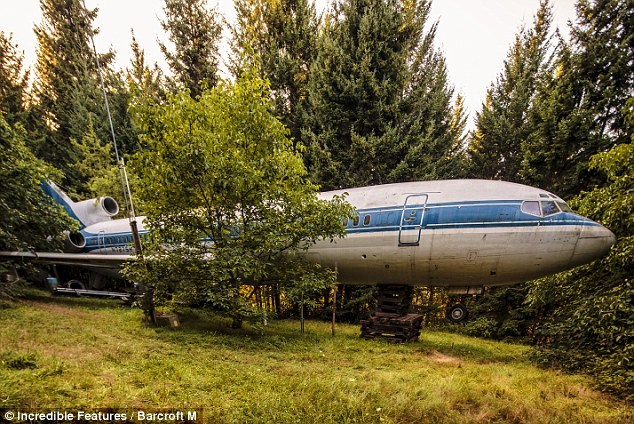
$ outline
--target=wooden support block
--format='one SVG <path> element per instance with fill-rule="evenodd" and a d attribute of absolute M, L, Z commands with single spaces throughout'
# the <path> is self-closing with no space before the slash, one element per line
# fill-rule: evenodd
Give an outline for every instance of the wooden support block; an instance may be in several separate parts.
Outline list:
<path fill-rule="evenodd" d="M 180 327 L 180 321 L 178 315 L 174 314 L 161 315 L 157 314 L 155 318 L 156 318 L 156 323 L 158 326 L 162 326 L 176 328 Z"/>

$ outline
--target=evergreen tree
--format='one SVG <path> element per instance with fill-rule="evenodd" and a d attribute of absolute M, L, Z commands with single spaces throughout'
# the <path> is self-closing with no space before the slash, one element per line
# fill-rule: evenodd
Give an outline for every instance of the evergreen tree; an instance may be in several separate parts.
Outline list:
<path fill-rule="evenodd" d="M 376 0 L 348 0 L 335 3 L 326 18 L 316 60 L 311 71 L 309 100 L 311 104 L 310 117 L 310 149 L 308 163 L 314 179 L 327 189 L 360 186 L 384 181 L 376 171 L 376 165 L 381 161 L 377 156 L 377 147 L 387 135 L 393 132 L 398 110 L 398 104 L 405 78 L 405 45 L 410 29 L 405 23 L 399 2 Z"/>
<path fill-rule="evenodd" d="M 579 53 L 575 64 L 579 70 L 579 81 L 582 85 L 583 95 L 580 107 L 588 108 L 593 112 L 592 133 L 605 142 L 599 148 L 587 154 L 591 155 L 621 143 L 626 143 L 630 141 L 632 128 L 627 126 L 623 112 L 626 102 L 634 90 L 634 5 L 631 0 L 579 0 L 577 4 L 577 21 L 572 32 L 573 45 Z"/>
<path fill-rule="evenodd" d="M 504 70 L 488 90 L 486 100 L 476 118 L 476 129 L 470 141 L 469 151 L 471 162 L 470 176 L 521 182 L 520 171 L 522 160 L 522 146 L 530 136 L 532 128 L 527 119 L 539 75 L 548 64 L 549 34 L 552 16 L 551 7 L 547 0 L 541 2 L 540 7 L 535 16 L 533 27 L 529 29 L 522 28 L 517 35 L 504 63 Z"/>
<path fill-rule="evenodd" d="M 578 147 L 589 139 L 591 118 L 588 110 L 578 106 L 583 96 L 577 69 L 574 64 L 575 59 L 569 45 L 560 40 L 554 62 L 539 78 L 534 99 L 527 118 L 527 124 L 533 129 L 521 147 L 522 155 L 521 179 L 527 184 L 545 188 L 567 199 L 577 195 L 588 179 L 582 177 L 587 167 L 586 153 Z"/>
<path fill-rule="evenodd" d="M 34 120 L 38 124 L 41 141 L 36 148 L 36 154 L 65 173 L 63 184 L 75 192 L 86 193 L 86 188 L 83 181 L 81 181 L 74 165 L 82 158 L 75 145 L 71 140 L 81 140 L 87 132 L 91 121 L 95 123 L 95 131 L 100 141 L 110 140 L 110 130 L 105 112 L 103 96 L 98 81 L 98 75 L 90 38 L 98 32 L 91 25 L 97 14 L 97 10 L 86 10 L 79 0 L 40 0 L 44 19 L 41 25 L 34 28 L 39 43 L 37 69 L 37 79 L 34 86 L 36 102 L 33 108 Z M 106 70 L 113 58 L 113 52 L 99 57 L 101 64 Z"/>
<path fill-rule="evenodd" d="M 318 21 L 314 5 L 307 0 L 237 0 L 235 4 L 237 15 L 237 25 L 232 29 L 234 54 L 233 65 L 233 72 L 236 77 L 240 75 L 244 61 L 255 60 L 261 69 L 262 77 L 268 79 L 271 85 L 271 93 L 277 115 L 290 130 L 292 139 L 300 140 L 308 88 L 309 71 L 317 50 Z"/>
<path fill-rule="evenodd" d="M 436 29 L 435 23 L 418 44 L 410 62 L 408 81 L 404 89 L 405 94 L 401 103 L 396 135 L 397 139 L 394 143 L 384 143 L 382 147 L 397 147 L 397 151 L 386 151 L 379 156 L 399 158 L 396 164 L 387 162 L 387 181 L 392 182 L 453 178 L 461 176 L 463 172 L 463 156 L 466 120 L 463 99 L 458 95 L 455 105 L 452 101 L 454 91 L 449 83 L 444 56 L 433 48 Z M 423 21 L 427 20 L 428 9 L 426 9 Z"/>
<path fill-rule="evenodd" d="M 122 71 L 113 72 L 107 69 L 107 73 L 105 76 L 105 82 L 107 93 L 110 112 L 113 122 L 114 130 L 119 152 L 123 156 L 132 154 L 138 151 L 141 147 L 138 136 L 138 132 L 133 123 L 133 118 L 130 112 L 129 107 L 132 100 L 133 93 L 127 85 L 125 73 Z M 110 130 L 106 137 L 100 138 L 103 143 L 112 145 L 112 135 Z M 108 123 L 106 115 L 103 115 L 104 123 Z M 104 102 L 103 93 L 100 98 L 101 102 Z M 114 161 L 114 154 L 111 161 Z"/>
<path fill-rule="evenodd" d="M 573 196 L 590 186 L 603 183 L 602 176 L 595 170 L 587 169 L 591 156 L 629 139 L 632 129 L 626 127 L 622 111 L 625 106 L 625 102 L 634 89 L 634 8 L 629 1 L 583 1 L 577 3 L 578 20 L 573 27 L 571 45 L 561 44 L 555 65 L 546 76 L 537 94 L 531 120 L 535 131 L 524 150 L 523 174 L 528 182 L 550 188 L 565 196 Z"/>
<path fill-rule="evenodd" d="M 170 51 L 164 43 L 158 43 L 174 76 L 170 81 L 173 87 L 184 87 L 189 89 L 192 98 L 197 98 L 201 93 L 204 87 L 215 87 L 218 82 L 218 44 L 221 36 L 222 28 L 219 22 L 219 17 L 216 11 L 207 9 L 207 0 L 165 0 L 164 11 L 167 19 L 161 22 L 163 29 L 167 32 L 169 40 L 174 44 L 174 51 Z"/>
<path fill-rule="evenodd" d="M 426 1 L 401 2 L 394 0 L 347 0 L 336 3 L 326 18 L 317 57 L 313 65 L 309 87 L 310 115 L 309 128 L 305 133 L 309 149 L 307 161 L 314 178 L 326 188 L 346 187 L 425 178 L 442 177 L 452 174 L 446 169 L 434 169 L 432 165 L 420 172 L 416 169 L 418 160 L 443 162 L 455 145 L 455 140 L 445 132 L 460 128 L 463 116 L 453 121 L 456 125 L 452 127 L 452 89 L 447 85 L 446 68 L 442 56 L 433 49 L 435 26 L 426 34 L 424 28 L 428 18 L 430 3 Z"/>
<path fill-rule="evenodd" d="M 24 72 L 22 67 L 23 57 L 17 50 L 17 45 L 13 44 L 12 35 L 7 37 L 5 33 L 0 30 L 0 115 L 3 115 L 7 123 L 11 125 L 24 120 L 25 118 L 25 111 L 24 98 L 26 93 L 28 82 L 28 72 Z"/>
<path fill-rule="evenodd" d="M 165 97 L 163 85 L 163 73 L 155 62 L 153 69 L 149 67 L 145 60 L 145 52 L 139 45 L 132 31 L 132 43 L 131 41 L 132 56 L 130 65 L 126 71 L 126 84 L 133 98 L 142 99 L 151 99 L 156 102 Z"/>

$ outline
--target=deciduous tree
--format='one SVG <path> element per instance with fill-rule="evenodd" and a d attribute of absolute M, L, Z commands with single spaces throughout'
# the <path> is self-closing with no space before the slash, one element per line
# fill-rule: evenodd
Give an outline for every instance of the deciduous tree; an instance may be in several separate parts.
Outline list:
<path fill-rule="evenodd" d="M 333 282 L 333 274 L 305 262 L 299 253 L 320 239 L 329 239 L 345 235 L 342 219 L 350 214 L 350 208 L 340 197 L 329 202 L 318 200 L 316 186 L 308 181 L 300 152 L 294 148 L 285 128 L 271 113 L 271 102 L 266 84 L 251 71 L 235 84 L 222 83 L 210 91 L 204 91 L 197 102 L 182 92 L 169 96 L 165 105 L 144 106 L 137 113 L 144 132 L 142 138 L 149 148 L 139 154 L 135 167 L 141 177 L 140 195 L 154 239 L 146 248 L 146 261 L 130 269 L 129 275 L 151 287 L 157 301 L 192 302 L 223 311 L 232 317 L 236 325 L 252 313 L 249 296 L 255 292 L 251 287 L 277 283 L 292 286 L 297 280 L 302 288 Z"/>
<path fill-rule="evenodd" d="M 40 184 L 44 179 L 57 178 L 59 175 L 53 168 L 34 156 L 27 147 L 25 141 L 26 134 L 20 126 L 11 127 L 0 114 L 0 179 L 2 183 L 0 194 L 0 250 L 6 251 L 34 249 L 39 250 L 48 250 L 61 247 L 61 232 L 72 228 L 73 223 L 61 207 L 53 202 L 40 188 Z"/>
<path fill-rule="evenodd" d="M 595 155 L 589 165 L 605 173 L 608 183 L 582 195 L 573 203 L 583 215 L 588 216 L 611 229 L 617 237 L 617 242 L 607 257 L 599 261 L 550 278 L 542 279 L 533 285 L 530 299 L 534 305 L 544 311 L 539 348 L 537 356 L 542 361 L 571 370 L 580 370 L 591 373 L 604 390 L 614 391 L 631 398 L 634 394 L 634 375 L 632 371 L 634 364 L 634 286 L 632 280 L 632 271 L 634 267 L 634 143 L 618 144 L 609 151 Z M 627 105 L 627 126 L 634 126 L 634 97 Z"/>

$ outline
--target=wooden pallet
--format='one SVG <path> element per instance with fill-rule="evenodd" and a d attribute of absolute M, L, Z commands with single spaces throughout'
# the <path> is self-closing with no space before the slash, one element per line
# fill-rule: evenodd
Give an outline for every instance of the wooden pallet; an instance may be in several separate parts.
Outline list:
<path fill-rule="evenodd" d="M 395 342 L 404 342 L 417 341 L 420 334 L 420 330 L 424 316 L 417 314 L 407 314 L 403 315 L 391 313 L 376 312 L 367 320 L 361 321 L 361 337 L 366 339 L 381 338 Z"/>
<path fill-rule="evenodd" d="M 418 340 L 423 319 L 423 315 L 408 313 L 411 304 L 413 288 L 409 286 L 379 286 L 378 311 L 371 316 L 368 320 L 361 321 L 361 337 L 366 339 L 381 338 L 393 342 L 406 342 Z"/>

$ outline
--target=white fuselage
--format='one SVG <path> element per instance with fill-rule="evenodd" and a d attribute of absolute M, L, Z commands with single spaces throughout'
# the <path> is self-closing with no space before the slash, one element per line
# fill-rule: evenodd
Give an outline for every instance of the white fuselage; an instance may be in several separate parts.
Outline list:
<path fill-rule="evenodd" d="M 321 193 L 324 200 L 347 192 L 346 200 L 356 207 L 358 217 L 347 222 L 346 238 L 320 241 L 304 253 L 308 260 L 335 269 L 340 282 L 350 284 L 400 284 L 430 286 L 489 286 L 513 284 L 556 273 L 589 262 L 606 254 L 615 241 L 614 235 L 604 227 L 569 210 L 563 200 L 543 190 L 513 183 L 479 180 L 450 180 L 391 184 Z M 124 255 L 131 254 L 131 234 L 128 220 L 122 219 L 93 224 L 81 230 L 87 243 L 81 252 L 92 256 L 109 254 Z M 145 233 L 142 216 L 139 220 L 139 232 Z M 94 271 L 103 272 L 103 267 Z"/>
<path fill-rule="evenodd" d="M 307 252 L 308 259 L 336 269 L 341 282 L 352 284 L 402 284 L 432 286 L 489 286 L 513 284 L 556 273 L 589 262 L 606 254 L 614 242 L 614 235 L 601 225 L 571 212 L 561 199 L 543 190 L 517 184 L 495 181 L 469 180 L 454 180 L 394 184 L 347 190 L 347 200 L 357 208 L 359 217 L 348 222 L 347 237 L 333 242 L 321 241 Z M 345 191 L 322 193 L 322 199 Z"/>

